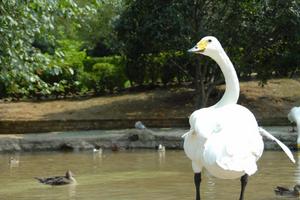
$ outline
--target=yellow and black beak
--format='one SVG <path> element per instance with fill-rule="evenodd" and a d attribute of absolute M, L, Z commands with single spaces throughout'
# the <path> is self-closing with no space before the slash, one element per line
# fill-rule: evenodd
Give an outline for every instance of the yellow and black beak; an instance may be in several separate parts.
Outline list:
<path fill-rule="evenodd" d="M 203 53 L 205 50 L 208 44 L 208 41 L 204 40 L 199 42 L 198 42 L 194 47 L 188 50 L 188 52 L 193 53 Z"/>

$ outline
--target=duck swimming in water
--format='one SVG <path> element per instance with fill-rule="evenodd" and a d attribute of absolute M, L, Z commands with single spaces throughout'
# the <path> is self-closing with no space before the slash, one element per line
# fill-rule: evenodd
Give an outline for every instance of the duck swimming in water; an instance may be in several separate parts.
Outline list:
<path fill-rule="evenodd" d="M 287 187 L 277 186 L 274 191 L 276 195 L 280 196 L 291 197 L 299 197 L 300 193 L 299 190 L 300 192 L 300 185 L 298 184 L 296 184 L 293 189 L 285 188 Z"/>
<path fill-rule="evenodd" d="M 76 183 L 76 181 L 74 177 L 73 178 L 73 173 L 69 170 L 68 170 L 65 175 L 66 176 L 58 176 L 45 178 L 41 178 L 35 177 L 35 179 L 36 179 L 41 183 L 49 185 L 64 185 L 69 184 Z"/>

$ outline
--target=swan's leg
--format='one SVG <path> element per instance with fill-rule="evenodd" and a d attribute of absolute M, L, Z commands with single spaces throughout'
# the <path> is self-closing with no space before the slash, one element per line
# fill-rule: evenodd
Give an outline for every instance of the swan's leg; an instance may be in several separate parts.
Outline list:
<path fill-rule="evenodd" d="M 196 200 L 200 200 L 200 190 L 201 176 L 201 172 L 199 173 L 194 173 L 194 180 L 196 191 Z"/>
<path fill-rule="evenodd" d="M 245 188 L 247 184 L 248 180 L 248 174 L 246 174 L 242 176 L 240 180 L 241 182 L 241 191 L 239 200 L 243 200 L 244 198 L 244 194 Z"/>
<path fill-rule="evenodd" d="M 289 132 L 295 132 L 295 128 L 294 124 L 291 124 L 291 130 L 290 128 Z"/>
<path fill-rule="evenodd" d="M 292 132 L 296 132 L 295 128 L 295 124 L 293 124 L 292 127 Z"/>

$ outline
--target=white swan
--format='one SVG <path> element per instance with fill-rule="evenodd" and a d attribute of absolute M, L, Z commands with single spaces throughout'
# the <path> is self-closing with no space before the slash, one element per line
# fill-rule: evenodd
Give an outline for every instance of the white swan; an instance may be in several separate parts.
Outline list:
<path fill-rule="evenodd" d="M 19 159 L 12 157 L 10 157 L 9 162 L 10 167 L 18 167 L 19 165 Z"/>
<path fill-rule="evenodd" d="M 93 152 L 96 153 L 101 154 L 102 156 L 103 150 L 100 146 L 99 148 L 93 148 Z"/>
<path fill-rule="evenodd" d="M 159 144 L 158 149 L 159 152 L 165 152 L 165 146 L 161 144 Z"/>
<path fill-rule="evenodd" d="M 211 36 L 207 36 L 200 40 L 195 47 L 189 50 L 190 52 L 202 54 L 210 57 L 215 60 L 223 72 L 226 84 L 225 93 L 219 102 L 212 106 L 194 111 L 189 119 L 190 127 L 190 131 L 183 135 L 184 139 L 184 149 L 186 154 L 192 161 L 192 166 L 194 173 L 194 178 L 196 189 L 196 200 L 200 200 L 200 190 L 201 174 L 202 168 L 205 168 L 209 173 L 218 178 L 227 179 L 232 179 L 241 177 L 241 187 L 240 200 L 242 200 L 244 195 L 244 191 L 247 183 L 248 177 L 256 172 L 257 168 L 256 161 L 262 156 L 264 146 L 261 134 L 277 142 L 283 149 L 292 161 L 295 162 L 291 151 L 282 143 L 263 129 L 258 127 L 257 121 L 252 113 L 246 108 L 237 104 L 239 93 L 239 82 L 233 65 L 217 39 Z"/>
<path fill-rule="evenodd" d="M 298 134 L 297 143 L 297 148 L 300 149 L 300 107 L 293 107 L 288 114 L 288 116 L 287 116 L 290 122 L 295 123 L 296 123 L 297 127 Z M 293 129 L 294 131 L 294 126 Z"/>

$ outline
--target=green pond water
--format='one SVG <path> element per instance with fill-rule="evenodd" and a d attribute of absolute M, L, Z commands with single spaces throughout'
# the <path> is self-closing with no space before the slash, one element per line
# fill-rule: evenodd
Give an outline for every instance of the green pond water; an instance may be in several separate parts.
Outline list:
<path fill-rule="evenodd" d="M 185 156 L 183 151 L 167 150 L 164 154 L 153 150 L 140 150 L 113 152 L 104 150 L 102 156 L 96 153 L 90 152 L 67 152 L 69 153 L 55 152 L 23 153 L 17 154 L 0 154 L 0 200 L 97 200 L 177 200 L 193 200 L 194 196 L 193 173 L 191 167 L 191 163 Z M 275 196 L 273 189 L 278 185 L 284 185 L 292 187 L 295 183 L 300 182 L 300 167 L 296 164 L 292 164 L 282 151 L 266 151 L 258 162 L 259 168 L 257 173 L 250 177 L 246 192 L 245 200 L 260 200 L 283 199 Z M 207 200 L 219 199 L 226 200 L 238 199 L 240 188 L 240 180 L 223 180 L 212 178 L 205 171 L 202 177 L 201 191 L 202 199 Z M 77 185 L 57 186 L 52 187 L 38 183 L 33 177 L 44 177 L 58 175 L 64 175 L 68 168 L 75 174 Z M 9 160 L 11 156 L 19 159 L 19 164 L 10 165 Z M 298 156 L 296 152 L 294 154 L 298 161 Z"/>

